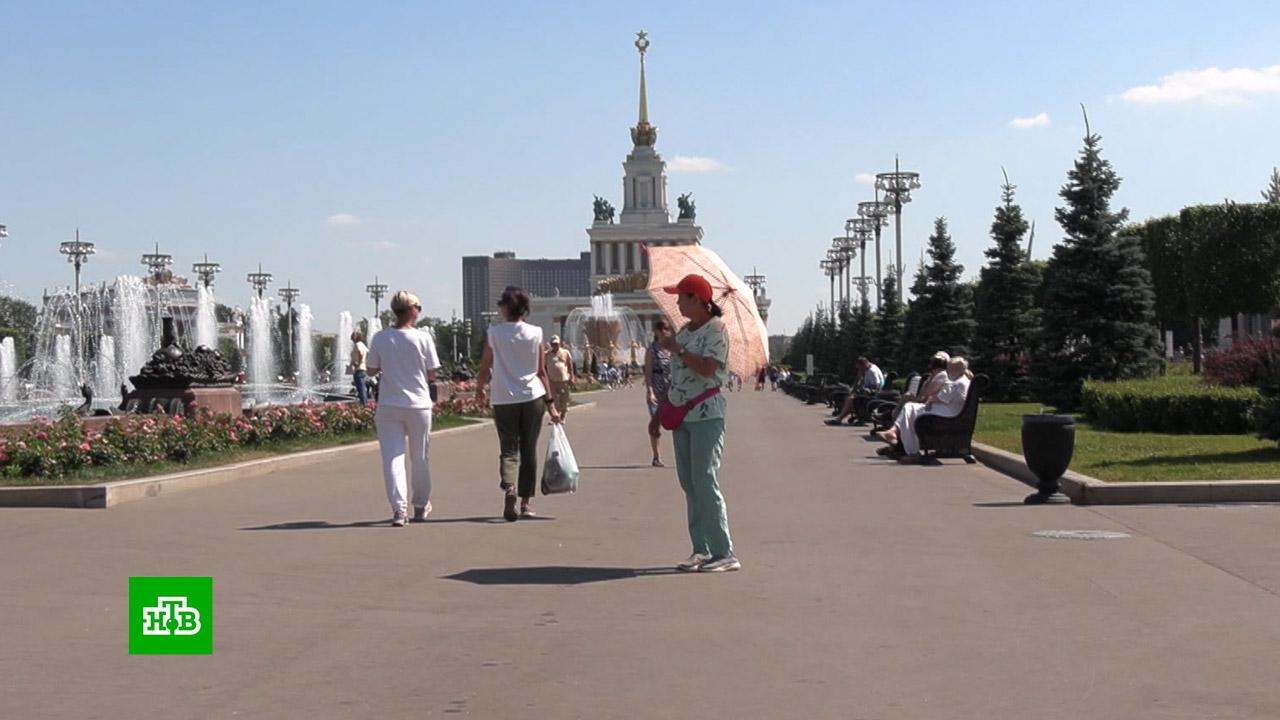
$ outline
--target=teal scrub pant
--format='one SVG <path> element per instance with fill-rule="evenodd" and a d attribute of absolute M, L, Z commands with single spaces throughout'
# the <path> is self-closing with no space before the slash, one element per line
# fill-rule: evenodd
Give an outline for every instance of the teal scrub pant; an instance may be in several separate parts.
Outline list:
<path fill-rule="evenodd" d="M 694 553 L 711 555 L 718 558 L 731 554 L 733 549 L 729 531 L 726 505 L 718 483 L 718 475 L 724 443 L 724 418 L 701 421 L 685 421 L 672 432 L 677 473 L 681 487 L 686 496 L 689 532 Z"/>

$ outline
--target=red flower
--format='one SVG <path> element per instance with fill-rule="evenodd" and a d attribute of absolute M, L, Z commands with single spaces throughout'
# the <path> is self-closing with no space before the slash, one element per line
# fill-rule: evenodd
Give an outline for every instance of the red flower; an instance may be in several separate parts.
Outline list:
<path fill-rule="evenodd" d="M 48 440 L 48 434 L 44 431 L 37 431 L 35 437 L 39 440 Z"/>
<path fill-rule="evenodd" d="M 80 444 L 80 450 L 86 453 L 90 452 L 91 448 L 88 442 Z"/>
<path fill-rule="evenodd" d="M 233 443 L 238 442 L 238 437 L 235 431 L 230 431 L 228 435 L 229 441 Z"/>

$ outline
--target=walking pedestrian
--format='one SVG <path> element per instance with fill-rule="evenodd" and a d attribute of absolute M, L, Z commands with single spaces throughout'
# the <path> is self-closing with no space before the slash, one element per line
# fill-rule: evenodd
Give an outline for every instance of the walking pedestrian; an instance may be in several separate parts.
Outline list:
<path fill-rule="evenodd" d="M 741 566 L 734 552 L 729 531 L 726 505 L 719 486 L 718 476 L 724 444 L 725 398 L 718 393 L 727 381 L 728 341 L 719 306 L 714 303 L 711 285 L 703 276 L 693 274 L 685 276 L 676 286 L 664 288 L 666 292 L 678 295 L 678 310 L 689 322 L 674 336 L 661 339 L 661 346 L 672 354 L 670 387 L 667 394 L 669 404 L 687 411 L 682 422 L 673 432 L 677 472 L 686 500 L 689 531 L 693 553 L 675 567 L 682 571 L 721 572 L 738 570 Z"/>
<path fill-rule="evenodd" d="M 504 493 L 503 518 L 509 522 L 536 515 L 531 505 L 537 477 L 537 444 L 544 412 L 549 413 L 552 423 L 560 423 L 561 417 L 550 394 L 542 343 L 542 328 L 523 321 L 530 311 L 529 297 L 522 288 L 507 286 L 497 305 L 504 321 L 489 326 L 487 342 L 478 372 L 476 394 L 479 401 L 484 404 L 487 396 L 492 409 L 500 446 L 500 487 Z M 517 496 L 520 501 L 520 511 L 516 510 Z M 492 392 L 486 392 L 491 383 Z"/>
<path fill-rule="evenodd" d="M 367 352 L 367 371 L 379 379 L 380 393 L 375 415 L 375 423 L 382 460 L 385 488 L 392 510 L 392 527 L 403 527 L 407 518 L 405 461 L 407 454 L 412 478 L 412 499 L 415 523 L 425 521 L 431 510 L 431 482 L 428 456 L 433 404 L 430 385 L 435 382 L 440 363 L 431 335 L 414 327 L 422 310 L 417 296 L 402 289 L 392 297 L 391 308 L 395 316 L 395 326 L 376 333 Z"/>
<path fill-rule="evenodd" d="M 367 405 L 368 399 L 368 384 L 367 363 L 368 347 L 365 343 L 363 334 L 357 331 L 351 334 L 350 338 L 353 344 L 350 359 L 349 367 L 352 373 L 354 386 L 356 390 L 358 399 L 361 406 Z"/>
<path fill-rule="evenodd" d="M 546 355 L 545 364 L 551 387 L 551 392 L 557 410 L 562 418 L 567 417 L 567 412 L 571 399 L 571 387 L 576 381 L 576 376 L 571 354 L 561 346 L 561 338 L 557 335 L 553 335 L 550 339 L 550 348 Z"/>
<path fill-rule="evenodd" d="M 671 334 L 670 327 L 664 319 L 659 318 L 653 322 L 653 340 L 647 348 L 644 367 L 644 375 L 646 391 L 646 401 L 650 418 L 648 430 L 652 452 L 651 466 L 656 467 L 664 467 L 659 450 L 661 431 L 661 425 L 657 414 L 660 400 L 665 401 L 669 385 L 671 369 L 671 353 L 661 347 L 661 340 Z"/>

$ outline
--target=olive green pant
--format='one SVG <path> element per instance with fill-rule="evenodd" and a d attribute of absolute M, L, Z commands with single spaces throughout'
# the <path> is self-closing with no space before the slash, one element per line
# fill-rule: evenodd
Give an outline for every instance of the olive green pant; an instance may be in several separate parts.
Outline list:
<path fill-rule="evenodd" d="M 732 553 L 733 549 L 729 531 L 726 505 L 718 483 L 718 475 L 724 443 L 724 418 L 690 422 L 686 420 L 672 432 L 677 473 L 681 487 L 686 497 L 689 533 L 694 553 L 723 557 Z"/>
<path fill-rule="evenodd" d="M 538 466 L 537 445 L 547 402 L 539 398 L 525 403 L 493 406 L 494 419 L 500 443 L 500 471 L 501 485 L 504 489 L 518 486 L 518 493 L 521 498 L 532 498 L 535 494 Z"/>

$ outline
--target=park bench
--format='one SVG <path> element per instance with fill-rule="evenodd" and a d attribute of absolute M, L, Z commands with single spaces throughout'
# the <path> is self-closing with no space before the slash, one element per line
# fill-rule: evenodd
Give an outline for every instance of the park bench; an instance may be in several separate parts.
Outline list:
<path fill-rule="evenodd" d="M 918 373 L 912 373 L 908 378 L 905 389 L 901 396 L 894 399 L 878 399 L 869 404 L 867 410 L 868 418 L 872 424 L 871 434 L 886 430 L 893 424 L 898 408 L 909 398 L 914 398 L 919 395 L 923 379 L 922 375 Z"/>
<path fill-rule="evenodd" d="M 937 457 L 962 458 L 969 464 L 976 462 L 972 452 L 972 438 L 975 428 L 980 398 L 990 382 L 988 375 L 980 374 L 972 379 L 962 412 L 956 417 L 951 418 L 929 415 L 920 416 L 916 421 L 916 432 L 922 451 L 928 460 L 936 462 Z"/>
<path fill-rule="evenodd" d="M 832 416 L 838 415 L 850 393 L 854 391 L 853 386 L 841 385 L 830 392 L 827 403 L 832 409 Z M 891 371 L 884 376 L 884 382 L 882 390 L 868 397 L 872 402 L 894 400 L 898 397 L 898 392 L 892 389 L 892 385 L 898 377 L 896 373 Z M 858 407 L 858 419 L 864 421 L 869 418 L 865 413 L 865 407 Z"/>

